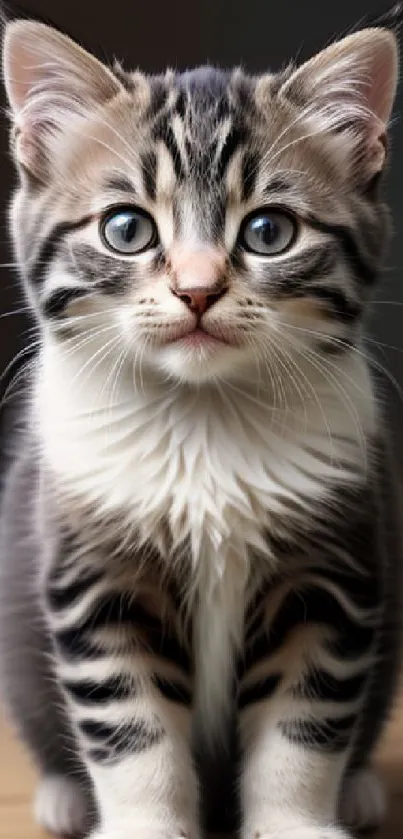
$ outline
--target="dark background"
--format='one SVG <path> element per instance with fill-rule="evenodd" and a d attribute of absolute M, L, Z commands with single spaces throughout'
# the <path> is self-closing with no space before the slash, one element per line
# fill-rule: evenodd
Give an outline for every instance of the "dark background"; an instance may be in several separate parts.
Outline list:
<path fill-rule="evenodd" d="M 322 0 L 187 0 L 104 0 L 26 0 L 23 11 L 25 17 L 39 17 L 63 30 L 101 57 L 111 59 L 116 55 L 128 68 L 138 66 L 151 73 L 172 66 L 180 69 L 208 62 L 224 66 L 242 64 L 250 70 L 278 69 L 292 57 L 307 58 L 335 37 L 344 34 L 361 22 L 384 12 L 389 7 L 385 0 L 343 0 L 330 4 Z M 377 343 L 369 345 L 388 374 L 383 376 L 388 392 L 389 414 L 398 433 L 401 427 L 402 399 L 399 394 L 399 383 L 403 387 L 403 287 L 400 277 L 403 263 L 403 130 L 403 82 L 392 128 L 392 162 L 387 186 L 395 223 L 395 233 L 383 285 L 373 306 L 368 332 Z M 6 212 L 14 177 L 8 153 L 7 121 L 4 114 L 0 119 L 0 374 L 4 371 L 0 389 L 4 394 L 15 368 L 6 371 L 10 361 L 32 336 L 28 331 L 25 315 L 7 314 L 23 306 L 15 270 L 7 264 L 13 259 L 7 240 Z M 403 434 L 397 433 L 397 441 L 403 449 Z M 5 105 L 2 93 L 1 106 Z"/>

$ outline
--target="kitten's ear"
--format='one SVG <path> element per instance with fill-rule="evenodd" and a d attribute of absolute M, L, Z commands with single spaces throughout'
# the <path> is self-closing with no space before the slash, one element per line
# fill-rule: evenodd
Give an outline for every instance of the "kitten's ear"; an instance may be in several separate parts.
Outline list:
<path fill-rule="evenodd" d="M 6 26 L 3 44 L 3 75 L 8 99 L 11 107 L 16 139 L 15 150 L 17 161 L 26 169 L 39 179 L 46 176 L 47 165 L 51 159 L 53 142 L 61 132 L 72 127 L 75 119 L 86 116 L 113 97 L 121 88 L 120 83 L 110 70 L 66 36 L 56 30 L 41 23 L 26 20 L 12 21 Z"/>
<path fill-rule="evenodd" d="M 324 131 L 347 131 L 352 139 L 360 144 L 360 158 L 370 179 L 384 167 L 386 155 L 386 132 L 394 102 L 398 78 L 398 50 L 397 39 L 392 31 L 381 28 L 368 28 L 350 35 L 325 49 L 294 71 L 282 87 L 281 92 L 294 100 L 307 110 L 318 123 L 318 129 Z"/>

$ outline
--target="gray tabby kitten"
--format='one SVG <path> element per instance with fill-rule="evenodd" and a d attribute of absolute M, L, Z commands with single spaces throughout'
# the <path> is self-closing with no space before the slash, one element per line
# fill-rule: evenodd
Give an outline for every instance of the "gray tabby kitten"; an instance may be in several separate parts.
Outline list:
<path fill-rule="evenodd" d="M 6 26 L 3 69 L 13 124 L 13 152 L 20 178 L 11 211 L 11 229 L 24 287 L 40 325 L 41 346 L 28 399 L 27 418 L 5 489 L 1 541 L 1 680 L 4 699 L 42 774 L 36 805 L 37 820 L 58 834 L 90 830 L 92 839 L 198 839 L 203 821 L 230 807 L 231 788 L 220 768 L 233 753 L 243 839 L 347 839 L 346 823 L 367 827 L 380 823 L 384 808 L 383 793 L 368 761 L 391 702 L 397 670 L 398 555 L 392 482 L 379 407 L 362 347 L 362 321 L 381 268 L 389 220 L 379 187 L 386 159 L 386 132 L 395 94 L 398 60 L 396 38 L 388 29 L 370 27 L 332 45 L 298 68 L 257 77 L 205 68 L 153 77 L 107 68 L 57 31 L 29 20 Z"/>

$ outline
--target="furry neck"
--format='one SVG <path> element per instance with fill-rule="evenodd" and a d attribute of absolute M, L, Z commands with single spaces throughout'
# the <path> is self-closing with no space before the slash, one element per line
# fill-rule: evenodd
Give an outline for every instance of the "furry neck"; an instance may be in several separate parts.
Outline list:
<path fill-rule="evenodd" d="M 105 512 L 119 513 L 139 526 L 140 538 L 160 543 L 161 527 L 168 525 L 175 548 L 190 540 L 196 565 L 205 543 L 218 554 L 225 548 L 242 554 L 251 548 L 267 552 L 263 531 L 275 527 L 290 502 L 304 503 L 322 496 L 330 480 L 349 481 L 366 467 L 365 436 L 375 425 L 375 412 L 367 371 L 357 357 L 340 359 L 326 376 L 315 367 L 300 367 L 298 377 L 276 386 L 276 379 L 231 381 L 197 387 L 163 380 L 149 370 L 135 376 L 130 363 L 114 378 L 112 361 L 85 366 L 81 352 L 67 353 L 50 339 L 44 346 L 37 388 L 40 431 L 46 459 L 66 490 L 89 501 Z"/>

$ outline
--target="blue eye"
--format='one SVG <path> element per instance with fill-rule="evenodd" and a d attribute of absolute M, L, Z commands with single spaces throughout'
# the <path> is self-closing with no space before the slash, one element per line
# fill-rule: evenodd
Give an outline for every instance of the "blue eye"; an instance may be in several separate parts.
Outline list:
<path fill-rule="evenodd" d="M 296 223 L 291 216 L 286 213 L 279 211 L 274 211 L 270 212 L 260 212 L 255 214 L 247 219 L 243 226 L 241 234 L 241 245 L 248 251 L 263 256 L 270 256 L 279 254 L 285 251 L 293 243 L 297 229 Z"/>
<path fill-rule="evenodd" d="M 157 238 L 157 230 L 153 219 L 145 212 L 131 208 L 121 208 L 108 212 L 101 221 L 100 230 L 102 240 L 108 248 L 116 252 L 127 255 L 137 254 L 155 245 Z"/>

